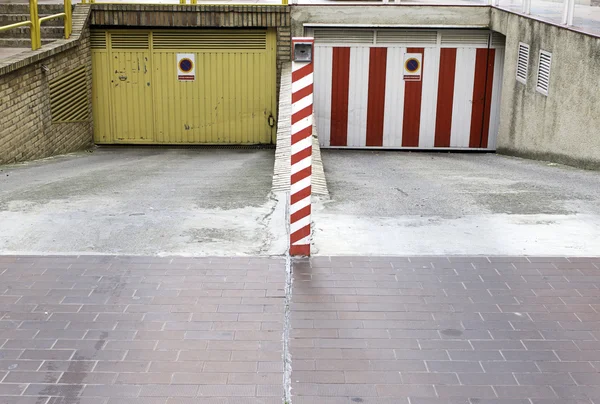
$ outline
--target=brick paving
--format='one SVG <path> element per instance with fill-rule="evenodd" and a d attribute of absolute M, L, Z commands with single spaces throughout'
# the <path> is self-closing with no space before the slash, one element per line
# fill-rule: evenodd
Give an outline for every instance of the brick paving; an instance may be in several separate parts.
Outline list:
<path fill-rule="evenodd" d="M 281 404 L 283 393 L 282 343 L 284 310 L 285 261 L 281 259 L 257 258 L 160 258 L 93 256 L 79 257 L 20 257 L 0 256 L 0 404 L 217 404 Z"/>
<path fill-rule="evenodd" d="M 0 404 L 280 404 L 290 386 L 292 404 L 376 403 L 381 404 L 600 404 L 600 259 L 451 257 L 411 258 L 318 257 L 293 263 L 292 296 L 286 296 L 286 267 L 284 258 L 173 258 L 93 256 L 14 257 L 0 255 Z M 292 372 L 284 374 L 284 352 L 288 346 Z M 290 298 L 289 323 L 286 329 L 286 303 Z"/>
<path fill-rule="evenodd" d="M 583 404 L 600 403 L 600 259 L 450 257 L 424 258 L 344 258 L 319 257 L 294 264 L 291 312 L 292 404 L 342 404 L 363 403 L 392 404 Z"/>

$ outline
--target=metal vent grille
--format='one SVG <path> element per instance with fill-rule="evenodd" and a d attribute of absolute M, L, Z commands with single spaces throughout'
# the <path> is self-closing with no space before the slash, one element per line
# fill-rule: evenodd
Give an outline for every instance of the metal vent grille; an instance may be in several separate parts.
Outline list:
<path fill-rule="evenodd" d="M 548 95 L 550 78 L 552 55 L 550 52 L 540 51 L 537 81 L 536 90 L 543 94 Z"/>
<path fill-rule="evenodd" d="M 517 71 L 516 70 L 517 81 L 522 82 L 520 83 L 526 84 L 527 80 L 528 73 L 529 55 L 530 50 L 529 45 L 523 43 L 519 43 L 518 48 Z"/>
<path fill-rule="evenodd" d="M 487 47 L 489 40 L 489 31 L 478 32 L 476 31 L 452 31 L 448 32 L 442 32 L 441 39 L 441 45 L 447 47 L 459 47 L 464 46 Z"/>
<path fill-rule="evenodd" d="M 83 66 L 65 75 L 53 80 L 49 83 L 50 101 L 52 122 L 71 122 L 87 120 L 89 116 L 88 95 L 86 81 L 86 67 Z"/>
<path fill-rule="evenodd" d="M 149 49 L 149 37 L 148 33 L 140 32 L 130 32 L 126 33 L 111 33 L 111 45 L 112 49 Z"/>
<path fill-rule="evenodd" d="M 395 30 L 389 30 L 378 30 L 376 40 L 377 44 L 393 44 L 416 45 L 437 45 L 437 31 L 417 31 Z"/>
<path fill-rule="evenodd" d="M 334 29 L 315 29 L 314 33 L 315 43 L 328 44 L 374 44 L 374 30 Z"/>
<path fill-rule="evenodd" d="M 207 30 L 201 31 L 165 31 L 153 32 L 153 49 L 244 49 L 265 50 L 267 47 L 267 35 L 266 31 L 256 30 L 233 30 L 229 31 Z"/>
<path fill-rule="evenodd" d="M 492 36 L 491 45 L 495 47 L 504 47 L 506 42 L 506 38 L 504 35 L 494 32 L 493 31 Z"/>
<path fill-rule="evenodd" d="M 92 49 L 106 49 L 106 43 L 107 45 L 106 36 L 106 32 L 102 31 L 91 31 L 90 34 L 90 44 Z"/>

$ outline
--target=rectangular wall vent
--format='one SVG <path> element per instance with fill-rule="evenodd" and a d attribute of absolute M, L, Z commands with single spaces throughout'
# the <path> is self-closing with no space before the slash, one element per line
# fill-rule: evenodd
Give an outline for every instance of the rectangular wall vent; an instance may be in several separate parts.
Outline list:
<path fill-rule="evenodd" d="M 397 44 L 410 46 L 414 45 L 418 46 L 423 45 L 437 45 L 437 31 L 414 31 L 406 30 L 384 29 L 380 30 L 377 30 L 376 39 L 377 44 Z"/>
<path fill-rule="evenodd" d="M 86 67 L 82 66 L 67 74 L 50 81 L 49 86 L 51 114 L 52 116 L 52 122 L 70 122 L 83 121 L 89 118 L 88 94 L 86 80 Z"/>
<path fill-rule="evenodd" d="M 444 47 L 488 47 L 490 31 L 442 31 L 441 38 L 441 45 Z"/>
<path fill-rule="evenodd" d="M 550 52 L 544 51 L 540 51 L 539 60 L 537 81 L 536 90 L 544 95 L 548 95 L 549 89 L 551 67 L 552 55 Z"/>
<path fill-rule="evenodd" d="M 502 34 L 493 31 L 492 36 L 491 45 L 494 47 L 504 47 L 505 45 L 506 40 L 506 36 Z"/>
<path fill-rule="evenodd" d="M 90 45 L 92 49 L 106 49 L 106 32 L 104 31 L 100 31 L 92 30 L 90 33 Z"/>
<path fill-rule="evenodd" d="M 523 43 L 519 43 L 518 48 L 517 71 L 516 70 L 517 81 L 522 82 L 520 83 L 526 84 L 527 80 L 528 73 L 529 55 L 530 50 L 529 45 Z"/>
<path fill-rule="evenodd" d="M 374 44 L 374 30 L 346 29 L 315 29 L 314 32 L 315 43 L 320 44 L 332 44 L 336 45 L 343 44 Z"/>
<path fill-rule="evenodd" d="M 267 47 L 267 32 L 263 30 L 204 30 L 200 31 L 158 31 L 153 33 L 153 50 L 170 49 L 202 49 L 215 50 L 240 49 L 265 50 Z"/>
<path fill-rule="evenodd" d="M 149 34 L 146 32 L 128 32 L 126 33 L 111 33 L 111 45 L 112 49 L 149 49 Z"/>

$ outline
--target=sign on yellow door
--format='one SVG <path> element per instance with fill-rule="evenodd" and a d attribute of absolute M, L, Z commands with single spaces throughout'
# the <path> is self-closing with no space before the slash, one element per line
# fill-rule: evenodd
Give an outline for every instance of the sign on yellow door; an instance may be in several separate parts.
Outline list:
<path fill-rule="evenodd" d="M 195 81 L 195 55 L 190 53 L 177 53 L 177 77 L 179 81 Z"/>
<path fill-rule="evenodd" d="M 191 144 L 269 144 L 275 141 L 276 125 L 272 118 L 277 116 L 276 89 L 276 31 L 272 29 L 200 29 L 196 30 L 157 30 L 153 31 L 123 30 L 93 31 L 92 46 L 93 74 L 95 90 L 93 99 L 95 143 Z"/>

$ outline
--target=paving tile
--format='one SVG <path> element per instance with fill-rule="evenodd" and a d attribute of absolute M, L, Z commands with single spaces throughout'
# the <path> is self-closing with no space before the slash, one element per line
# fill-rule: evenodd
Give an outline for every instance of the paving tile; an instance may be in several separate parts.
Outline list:
<path fill-rule="evenodd" d="M 253 403 L 270 404 L 281 401 L 283 376 L 282 348 L 285 269 L 285 260 L 242 258 L 237 259 L 75 256 L 53 257 L 32 257 L 8 259 L 0 258 L 3 267 L 10 267 L 0 273 L 0 284 L 11 287 L 10 294 L 0 294 L 0 402 L 11 404 L 162 404 L 181 399 L 196 403 Z"/>
<path fill-rule="evenodd" d="M 599 402 L 600 336 L 600 295 L 597 263 L 560 257 L 415 257 L 398 259 L 370 257 L 320 257 L 294 263 L 290 342 L 292 361 L 293 398 L 296 403 L 352 403 L 350 392 L 340 387 L 340 373 L 344 374 L 344 382 L 361 388 L 376 385 L 379 393 L 394 395 L 390 402 L 418 404 L 470 404 L 476 402 L 491 404 L 576 404 Z M 366 403 L 385 403 L 385 397 L 356 396 Z"/>

